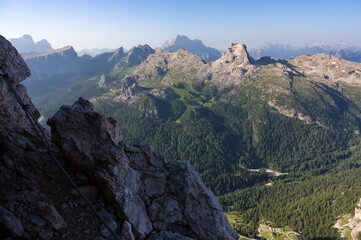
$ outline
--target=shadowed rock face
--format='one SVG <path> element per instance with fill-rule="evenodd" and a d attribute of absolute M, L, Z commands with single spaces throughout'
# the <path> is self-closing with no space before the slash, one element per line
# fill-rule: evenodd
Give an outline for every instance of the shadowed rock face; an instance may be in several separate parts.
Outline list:
<path fill-rule="evenodd" d="M 171 163 L 161 154 L 148 147 L 137 145 L 129 145 L 124 143 L 118 126 L 112 118 L 106 118 L 95 111 L 91 103 L 84 99 L 80 99 L 72 106 L 64 106 L 47 122 L 51 127 L 53 141 L 59 148 L 64 157 L 72 167 L 85 171 L 89 177 L 93 177 L 109 202 L 111 202 L 119 217 L 123 218 L 131 224 L 134 235 L 139 239 L 167 239 L 167 235 L 181 236 L 181 239 L 193 238 L 198 239 L 237 239 L 237 235 L 230 226 L 214 194 L 205 187 L 193 167 L 187 161 L 180 161 Z"/>
<path fill-rule="evenodd" d="M 23 100 L 25 104 L 28 104 L 35 117 L 40 117 L 39 113 L 32 103 L 26 92 L 25 87 L 19 83 L 29 76 L 30 76 L 30 71 L 18 52 L 12 46 L 6 39 L 0 36 L 0 98 L 0 143 L 2 148 L 11 149 L 13 153 L 17 151 L 18 146 L 34 146 L 29 140 L 30 136 L 34 138 L 35 134 L 31 128 L 30 122 L 27 119 L 25 114 L 22 110 L 16 99 L 9 90 L 3 78 L 4 74 L 7 74 L 15 89 Z M 29 133 L 27 137 L 23 136 L 25 132 Z"/>
<path fill-rule="evenodd" d="M 0 64 L 2 71 L 6 70 L 6 72 L 9 76 L 13 84 L 14 83 L 18 83 L 24 80 L 25 78 L 30 76 L 30 71 L 29 69 L 20 55 L 17 51 L 5 38 L 0 35 Z"/>

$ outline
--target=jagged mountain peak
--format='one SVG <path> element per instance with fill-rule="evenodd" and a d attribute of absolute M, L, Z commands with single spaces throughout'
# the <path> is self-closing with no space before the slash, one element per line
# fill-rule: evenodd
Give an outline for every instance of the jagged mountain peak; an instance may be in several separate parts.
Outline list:
<path fill-rule="evenodd" d="M 139 45 L 136 47 L 134 47 L 130 50 L 128 52 L 124 60 L 123 58 L 123 61 L 125 61 L 129 67 L 134 66 L 139 64 L 146 59 L 149 55 L 154 53 L 156 51 L 150 47 L 150 46 L 146 44 L 144 45 Z"/>
<path fill-rule="evenodd" d="M 119 53 L 117 54 L 121 53 L 120 54 L 124 53 L 124 48 L 122 47 L 120 47 L 116 49 L 114 53 Z"/>
<path fill-rule="evenodd" d="M 31 35 L 25 33 L 22 37 L 18 38 L 11 38 L 10 41 L 15 48 L 21 53 L 36 52 L 43 52 L 53 50 L 50 43 L 45 39 L 43 39 L 35 43 Z"/>
<path fill-rule="evenodd" d="M 175 44 L 179 45 L 182 45 L 186 47 L 189 43 L 197 44 L 199 45 L 203 45 L 203 42 L 201 40 L 197 39 L 192 40 L 186 36 L 184 35 L 177 35 L 176 38 L 169 40 L 161 47 L 164 48 L 171 48 L 173 44 L 174 46 Z"/>
<path fill-rule="evenodd" d="M 51 45 L 46 39 L 43 39 L 35 43 L 36 50 L 39 52 L 48 51 L 52 49 L 53 49 Z"/>
<path fill-rule="evenodd" d="M 66 46 L 64 47 L 53 51 L 56 53 L 58 53 L 64 56 L 72 57 L 76 57 L 78 56 L 76 52 L 72 46 Z"/>
<path fill-rule="evenodd" d="M 132 48 L 130 51 L 133 49 L 133 50 L 136 49 L 142 49 L 144 50 L 149 49 L 147 50 L 151 49 L 153 49 L 147 44 L 145 44 L 143 45 L 140 44 L 138 45 L 137 46 Z"/>
<path fill-rule="evenodd" d="M 136 54 L 147 54 L 147 55 L 151 54 L 155 52 L 155 50 L 148 45 L 146 44 L 144 45 L 138 45 L 132 48 L 127 52 L 127 56 L 130 56 Z"/>
<path fill-rule="evenodd" d="M 187 41 L 191 41 L 188 37 L 181 35 L 177 35 L 176 38 L 171 39 L 166 41 L 160 48 L 165 49 L 172 47 L 176 42 L 181 42 L 183 40 Z"/>
<path fill-rule="evenodd" d="M 119 61 L 122 57 L 126 56 L 125 55 L 123 47 L 119 47 L 121 48 L 117 48 L 112 55 L 107 61 L 110 62 L 115 61 Z"/>
<path fill-rule="evenodd" d="M 260 67 L 255 65 L 255 61 L 249 56 L 245 45 L 238 43 L 232 43 L 220 59 L 214 62 L 206 62 L 197 55 L 185 49 L 179 49 L 175 52 L 170 51 L 160 48 L 156 49 L 155 53 L 148 56 L 149 57 L 134 70 L 130 75 L 136 77 L 141 84 L 145 86 L 152 86 L 152 82 L 147 80 L 154 79 L 162 79 L 162 84 L 171 84 L 180 77 L 185 81 L 197 81 L 212 80 L 213 83 L 220 87 L 224 87 L 231 84 L 235 85 L 239 85 L 244 77 L 255 72 L 253 71 Z"/>
<path fill-rule="evenodd" d="M 232 63 L 234 63 L 238 65 L 246 65 L 254 63 L 254 61 L 248 54 L 246 45 L 239 43 L 231 43 L 228 48 L 227 50 L 217 62 L 225 64 Z"/>
<path fill-rule="evenodd" d="M 205 46 L 201 40 L 196 39 L 192 40 L 187 37 L 188 36 L 180 35 L 176 35 L 178 36 L 174 39 L 169 40 L 164 44 L 160 47 L 171 52 L 175 52 L 179 50 L 180 49 L 184 49 L 189 51 L 197 55 L 203 59 L 207 61 L 213 61 L 218 59 L 221 55 L 221 53 L 216 49 L 209 47 Z"/>
<path fill-rule="evenodd" d="M 22 37 L 18 38 L 12 38 L 9 40 L 13 40 L 17 39 L 21 41 L 30 41 L 34 42 L 32 36 L 28 34 L 24 34 Z"/>
<path fill-rule="evenodd" d="M 77 58 L 78 56 L 76 52 L 72 46 L 65 46 L 65 47 L 49 51 L 43 52 L 38 53 L 40 52 L 23 53 L 22 55 L 25 60 L 31 59 L 34 58 L 42 57 L 55 54 L 58 55 L 60 55 L 66 57 Z"/>

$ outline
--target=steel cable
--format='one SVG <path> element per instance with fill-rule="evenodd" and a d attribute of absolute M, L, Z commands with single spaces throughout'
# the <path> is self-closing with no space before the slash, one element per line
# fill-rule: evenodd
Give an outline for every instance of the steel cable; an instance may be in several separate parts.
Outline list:
<path fill-rule="evenodd" d="M 82 193 L 77 185 L 70 176 L 56 157 L 52 149 L 51 150 L 51 145 L 43 129 L 34 116 L 30 110 L 30 106 L 25 104 L 24 103 L 14 88 L 9 79 L 9 76 L 3 71 L 3 73 L 0 72 L 0 75 L 6 83 L 9 89 L 13 94 L 16 99 L 22 108 L 25 112 L 25 113 L 36 133 L 46 147 L 48 152 L 51 157 L 56 163 L 61 171 L 76 190 L 80 196 L 84 199 L 88 206 L 89 206 L 96 216 L 104 225 L 110 232 L 116 240 L 122 240 L 109 225 L 105 221 L 95 208 L 88 198 Z"/>

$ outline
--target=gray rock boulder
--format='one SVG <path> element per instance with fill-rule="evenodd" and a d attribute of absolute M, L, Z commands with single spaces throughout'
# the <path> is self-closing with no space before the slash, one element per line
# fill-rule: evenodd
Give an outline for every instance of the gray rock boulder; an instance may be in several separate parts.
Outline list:
<path fill-rule="evenodd" d="M 12 213 L 4 208 L 5 207 L 0 206 L 0 236 L 10 234 L 14 237 L 19 238 L 23 236 L 24 230 L 23 226 L 19 219 L 15 217 Z"/>
<path fill-rule="evenodd" d="M 63 217 L 59 214 L 57 210 L 54 206 L 49 204 L 45 202 L 38 202 L 38 207 L 41 214 L 43 218 L 45 218 L 51 225 L 54 229 L 59 230 L 63 229 L 67 227 L 67 223 L 64 221 Z"/>

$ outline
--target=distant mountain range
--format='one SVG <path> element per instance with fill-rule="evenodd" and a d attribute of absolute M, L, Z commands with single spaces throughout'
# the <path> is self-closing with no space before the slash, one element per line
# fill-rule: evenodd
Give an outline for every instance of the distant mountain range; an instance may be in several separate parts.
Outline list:
<path fill-rule="evenodd" d="M 186 36 L 179 35 L 174 39 L 172 39 L 165 42 L 161 47 L 162 49 L 167 50 L 171 52 L 175 52 L 179 50 L 180 49 L 184 49 L 197 55 L 204 60 L 209 61 L 214 61 L 220 58 L 222 54 L 221 53 L 220 51 L 214 48 L 208 47 L 204 45 L 202 41 L 197 39 L 193 40 L 191 40 Z"/>
<path fill-rule="evenodd" d="M 126 52 L 122 47 L 115 50 L 107 49 L 89 49 L 87 50 L 90 55 L 86 54 L 80 55 L 70 46 L 54 50 L 51 46 L 45 39 L 39 42 L 35 43 L 30 35 L 24 35 L 23 37 L 10 40 L 19 50 L 33 73 L 25 82 L 29 92 L 30 96 L 35 97 L 58 89 L 58 87 L 71 84 L 80 80 L 78 79 L 84 79 L 97 75 L 101 76 L 102 81 L 98 85 L 104 88 L 113 82 L 116 75 L 125 74 L 124 70 L 130 67 L 138 65 L 150 55 L 156 51 L 147 45 L 143 46 L 139 45 Z M 264 56 L 270 56 L 277 59 L 292 59 L 300 55 L 313 55 L 319 53 L 328 53 L 344 59 L 357 62 L 361 62 L 361 51 L 353 51 L 349 49 L 344 49 L 332 50 L 333 47 L 326 45 L 313 45 L 297 48 L 288 45 L 274 44 L 268 44 L 260 48 L 250 50 L 249 54 L 251 62 L 257 59 L 265 60 Z M 206 46 L 199 40 L 192 40 L 185 36 L 178 35 L 175 39 L 168 40 L 161 48 L 172 53 L 182 49 L 186 50 L 198 56 L 205 61 L 217 61 L 222 55 L 220 51 Z M 52 84 L 43 84 L 52 79 Z M 100 54 L 95 54 L 97 50 Z"/>
<path fill-rule="evenodd" d="M 250 56 L 255 59 L 259 59 L 266 56 L 272 57 L 278 59 L 292 59 L 302 55 L 312 55 L 320 53 L 327 53 L 350 61 L 361 62 L 361 48 L 346 46 L 343 44 L 334 45 L 320 44 L 310 44 L 298 47 L 283 44 L 273 43 L 269 43 L 256 48 L 252 48 L 248 50 Z M 205 46 L 202 41 L 197 39 L 191 40 L 187 36 L 177 35 L 176 38 L 167 41 L 160 47 L 171 52 L 176 52 L 181 48 L 197 55 L 202 59 L 206 61 L 215 61 L 221 57 L 222 53 L 221 51 L 211 47 Z M 41 52 L 47 52 L 53 50 L 49 42 L 45 39 L 35 43 L 33 39 L 30 35 L 24 35 L 19 38 L 11 38 L 10 42 L 17 48 L 20 53 Z M 90 49 L 84 49 L 77 52 L 79 56 L 84 55 L 88 55 L 92 57 L 106 53 L 111 53 L 115 51 L 115 49 L 103 48 L 94 48 Z M 128 51 L 123 48 L 123 52 L 125 53 Z"/>
<path fill-rule="evenodd" d="M 115 50 L 116 49 L 102 48 L 90 48 L 92 49 L 87 48 L 82 50 L 81 50 L 77 52 L 80 55 L 86 54 L 91 56 L 93 57 L 100 54 L 108 52 L 114 52 Z"/>
<path fill-rule="evenodd" d="M 23 53 L 22 55 L 32 73 L 32 75 L 24 81 L 24 85 L 26 86 L 31 97 L 35 97 L 55 91 L 61 88 L 85 81 L 90 77 L 111 72 L 114 75 L 121 73 L 123 69 L 137 65 L 147 58 L 148 55 L 154 53 L 154 51 L 149 45 L 138 45 L 125 53 L 122 47 L 119 48 L 114 51 L 99 54 L 94 57 L 87 55 L 79 56 L 73 47 L 69 46 L 59 49 L 44 52 L 40 52 Z M 112 81 L 112 78 L 104 75 L 103 80 L 105 85 Z"/>
<path fill-rule="evenodd" d="M 43 52 L 53 50 L 53 49 L 50 43 L 45 39 L 39 41 L 35 43 L 33 39 L 30 35 L 28 35 L 26 34 L 19 38 L 11 38 L 10 41 L 15 48 L 21 53 L 38 52 Z"/>
<path fill-rule="evenodd" d="M 262 57 L 269 56 L 278 59 L 292 59 L 302 55 L 312 55 L 322 53 L 328 53 L 337 56 L 346 60 L 352 61 L 361 62 L 361 52 L 355 47 L 348 47 L 340 45 L 331 46 L 331 45 L 322 44 L 316 45 L 314 44 L 297 47 L 292 46 L 283 44 L 276 44 L 269 43 L 265 45 L 257 48 L 250 49 L 249 53 L 254 59 L 258 59 Z"/>
<path fill-rule="evenodd" d="M 361 63 L 361 51 L 358 51 L 354 52 L 348 49 L 339 49 L 341 50 L 332 51 L 328 52 L 331 54 L 341 58 L 344 59 L 351 61 L 357 62 Z"/>

